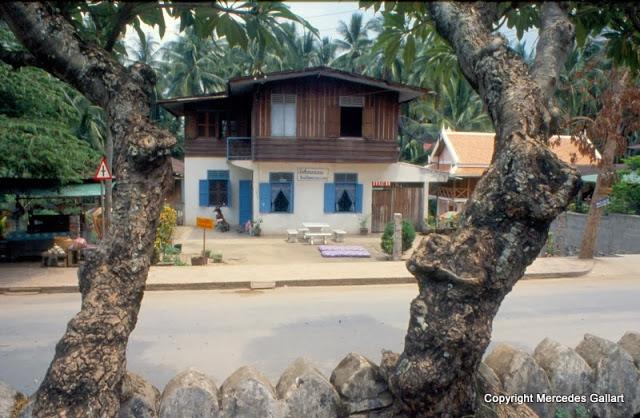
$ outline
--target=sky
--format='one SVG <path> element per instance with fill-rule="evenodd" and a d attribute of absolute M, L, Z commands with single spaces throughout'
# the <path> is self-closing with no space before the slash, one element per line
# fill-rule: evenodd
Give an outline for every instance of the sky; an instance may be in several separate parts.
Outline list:
<path fill-rule="evenodd" d="M 340 38 L 337 32 L 338 23 L 342 20 L 347 24 L 352 14 L 356 12 L 363 13 L 365 22 L 376 16 L 371 8 L 367 10 L 359 9 L 357 1 L 326 1 L 322 2 L 302 1 L 285 1 L 293 13 L 304 18 L 319 31 L 320 37 L 328 36 L 332 39 Z M 164 43 L 170 41 L 178 36 L 178 22 L 174 21 L 165 14 L 165 20 L 167 24 L 167 29 L 164 37 L 161 42 Z M 525 33 L 524 38 L 526 42 L 527 49 L 535 47 L 538 35 L 537 30 L 533 30 Z M 500 31 L 505 34 L 510 41 L 516 40 L 515 30 L 508 30 L 505 25 Z M 128 45 L 131 45 L 132 40 L 137 36 L 132 28 L 128 28 L 125 38 Z M 143 24 L 142 27 L 145 32 L 153 32 L 155 40 L 161 40 L 157 30 Z"/>

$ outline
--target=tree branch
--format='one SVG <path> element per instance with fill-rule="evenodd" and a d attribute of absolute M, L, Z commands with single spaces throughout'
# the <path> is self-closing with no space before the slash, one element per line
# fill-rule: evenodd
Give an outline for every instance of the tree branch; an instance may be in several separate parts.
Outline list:
<path fill-rule="evenodd" d="M 541 21 L 541 27 L 539 39 L 537 44 L 535 60 L 531 69 L 531 74 L 541 90 L 542 97 L 546 102 L 550 102 L 552 98 L 560 72 L 573 45 L 574 27 L 570 21 L 566 12 L 557 2 L 546 2 L 542 4 Z"/>
<path fill-rule="evenodd" d="M 119 8 L 114 22 L 107 36 L 104 48 L 106 51 L 111 52 L 122 31 L 136 16 L 138 3 L 131 2 L 133 3 L 125 3 Z"/>

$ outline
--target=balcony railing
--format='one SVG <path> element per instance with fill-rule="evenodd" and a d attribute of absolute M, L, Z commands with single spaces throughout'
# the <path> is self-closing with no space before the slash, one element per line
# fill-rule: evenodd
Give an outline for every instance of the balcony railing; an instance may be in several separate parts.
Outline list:
<path fill-rule="evenodd" d="M 253 160 L 253 154 L 252 137 L 227 137 L 227 160 Z"/>

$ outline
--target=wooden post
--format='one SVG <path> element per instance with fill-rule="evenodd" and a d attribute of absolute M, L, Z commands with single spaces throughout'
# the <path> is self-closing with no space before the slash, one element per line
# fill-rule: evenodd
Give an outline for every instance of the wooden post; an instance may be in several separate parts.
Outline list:
<path fill-rule="evenodd" d="M 203 232 L 203 244 L 202 257 L 206 257 L 206 228 L 202 228 Z"/>
<path fill-rule="evenodd" d="M 400 260 L 402 252 L 402 213 L 394 213 L 393 217 L 394 219 L 394 226 L 393 245 L 393 249 L 392 256 L 394 261 Z"/>
<path fill-rule="evenodd" d="M 102 212 L 102 239 L 106 238 L 106 227 L 107 223 L 106 218 L 105 197 L 105 192 L 104 181 L 100 181 L 100 196 Z"/>

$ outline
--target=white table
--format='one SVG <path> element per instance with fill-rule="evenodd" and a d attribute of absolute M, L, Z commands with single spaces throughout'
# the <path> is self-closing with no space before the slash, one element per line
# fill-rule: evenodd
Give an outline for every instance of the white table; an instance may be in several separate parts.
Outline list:
<path fill-rule="evenodd" d="M 329 229 L 331 225 L 324 223 L 319 223 L 306 222 L 302 223 L 303 227 L 308 229 L 310 233 L 318 233 L 323 231 L 323 229 Z"/>

